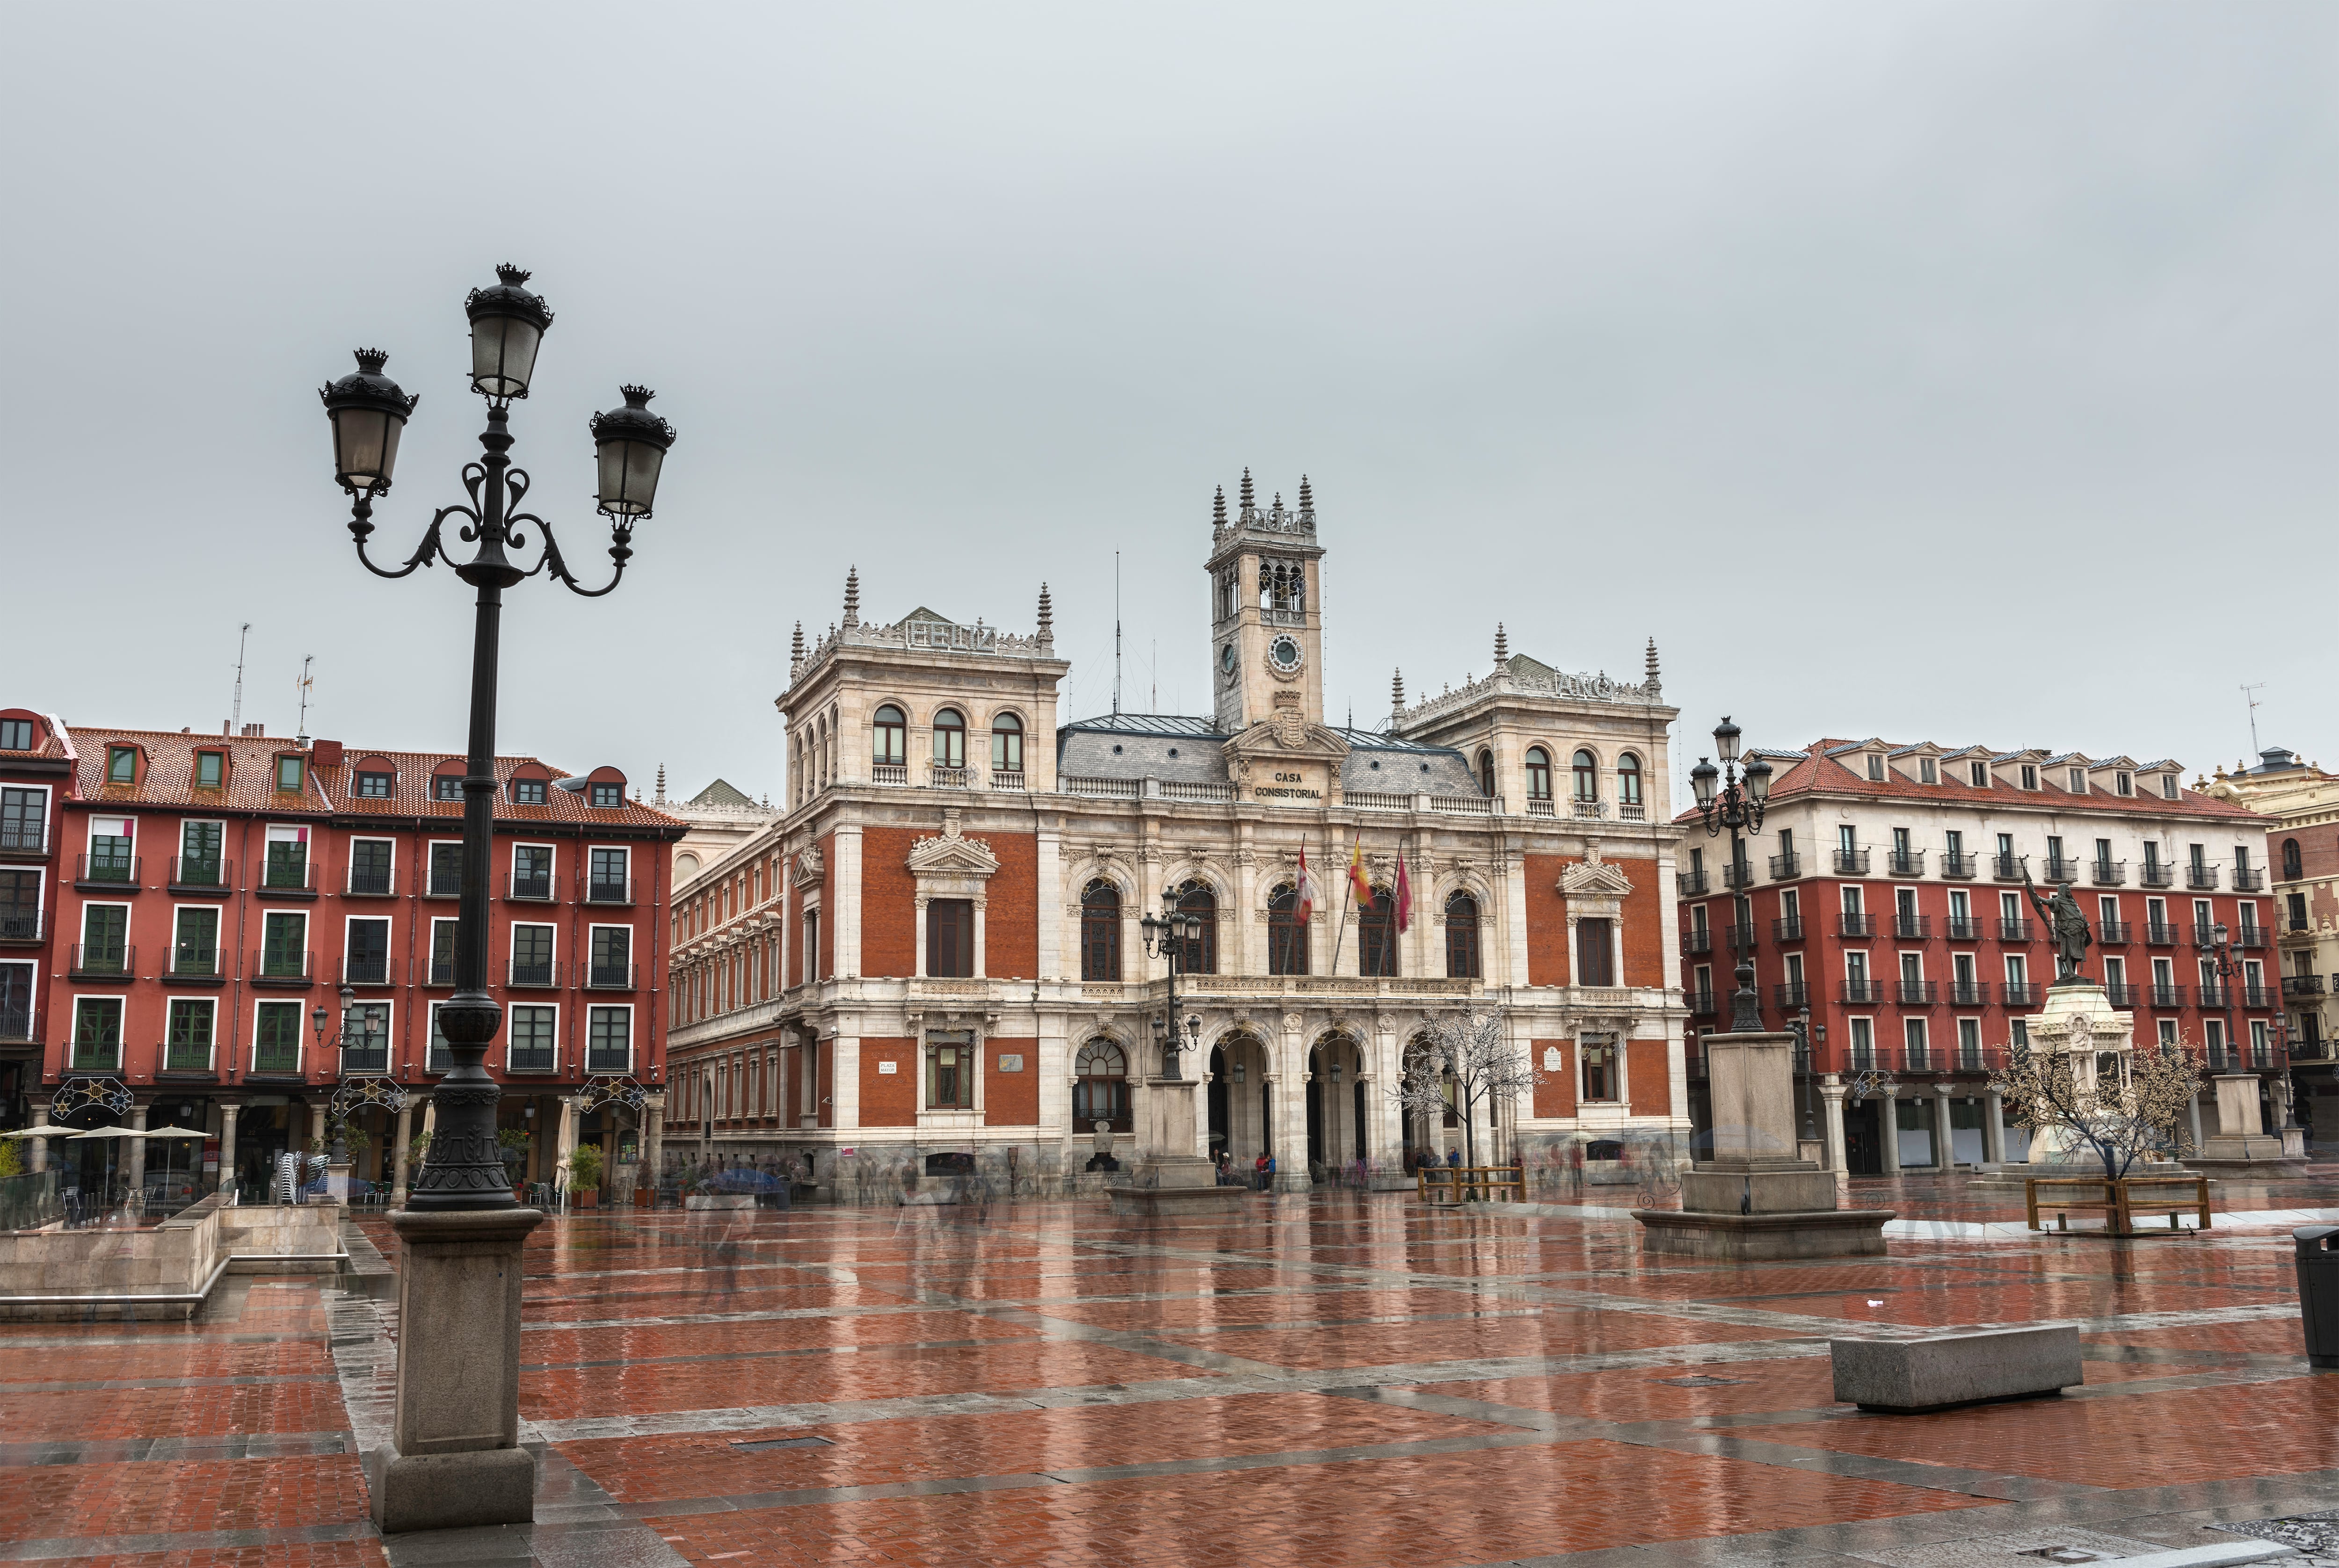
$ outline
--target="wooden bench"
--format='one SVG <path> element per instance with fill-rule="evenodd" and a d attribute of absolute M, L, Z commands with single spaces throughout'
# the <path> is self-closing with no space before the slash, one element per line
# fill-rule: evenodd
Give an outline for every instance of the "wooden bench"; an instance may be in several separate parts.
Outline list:
<path fill-rule="evenodd" d="M 2206 1177 L 2189 1175 L 2164 1177 L 2030 1178 L 2026 1181 L 2028 1224 L 2031 1230 L 2042 1230 L 2041 1210 L 2054 1212 L 2057 1230 L 2068 1232 L 2068 1218 L 2071 1212 L 2100 1212 L 2106 1217 L 2106 1234 L 2121 1237 L 2136 1235 L 2136 1219 L 2139 1215 L 2167 1214 L 2171 1230 L 2179 1229 L 2178 1216 L 2186 1212 L 2195 1213 L 2201 1229 L 2212 1228 Z"/>
<path fill-rule="evenodd" d="M 1505 1195 L 1524 1203 L 1526 1196 L 1524 1170 L 1516 1167 L 1423 1167 L 1417 1170 L 1417 1197 L 1431 1205 L 1448 1205 Z"/>

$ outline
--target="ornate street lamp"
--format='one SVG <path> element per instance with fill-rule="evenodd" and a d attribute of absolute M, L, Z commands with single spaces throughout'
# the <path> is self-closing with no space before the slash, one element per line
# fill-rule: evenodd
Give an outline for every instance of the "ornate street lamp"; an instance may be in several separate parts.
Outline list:
<path fill-rule="evenodd" d="M 2230 930 L 2222 921 L 2212 923 L 2209 932 L 2214 968 L 2219 978 L 2219 989 L 2225 1020 L 2224 1042 L 2226 1067 L 2239 1066 L 2243 1060 L 2236 1037 L 2232 981 L 2235 966 L 2231 956 Z"/>
<path fill-rule="evenodd" d="M 1187 944 L 1200 939 L 1205 922 L 1200 915 L 1179 910 L 1177 890 L 1164 888 L 1160 915 L 1147 914 L 1140 922 L 1147 952 L 1166 959 L 1168 991 L 1165 1011 L 1151 1021 L 1155 1040 L 1161 1052 L 1161 1078 L 1173 1080 L 1180 1080 L 1179 1052 L 1183 1049 L 1199 1049 L 1200 1024 L 1198 1015 L 1187 1017 L 1182 1035 L 1174 1026 L 1178 1015 L 1177 978 Z"/>
<path fill-rule="evenodd" d="M 654 394 L 638 387 L 623 388 L 624 406 L 593 417 L 600 511 L 612 519 L 612 579 L 601 587 L 587 589 L 567 568 L 551 528 L 540 516 L 518 510 L 531 481 L 509 461 L 508 404 L 528 395 L 538 348 L 553 317 L 540 297 L 525 289 L 528 272 L 502 265 L 494 287 L 474 291 L 466 301 L 472 345 L 471 387 L 489 401 L 482 457 L 460 473 L 470 503 L 439 508 L 415 552 L 396 570 L 377 566 L 367 554 L 373 499 L 390 488 L 400 432 L 418 400 L 381 372 L 387 357 L 377 350 L 358 350 L 358 370 L 320 391 L 333 429 L 336 478 L 353 498 L 350 527 L 360 562 L 377 576 L 396 579 L 440 560 L 478 590 L 453 997 L 438 1012 L 452 1064 L 434 1095 L 439 1115 L 429 1159 L 407 1207 L 424 1212 L 516 1208 L 496 1145 L 495 1109 L 500 1092 L 482 1063 L 500 1024 L 500 1011 L 488 992 L 488 909 L 495 781 L 493 770 L 501 596 L 505 589 L 543 570 L 585 597 L 612 592 L 630 558 L 632 527 L 651 516 L 663 459 L 676 437 L 673 428 L 646 407 Z M 441 537 L 449 518 L 459 518 L 459 537 L 476 547 L 469 559 L 458 561 Z M 538 560 L 524 567 L 508 553 L 529 547 L 525 524 L 541 537 Z"/>
<path fill-rule="evenodd" d="M 1742 730 L 1727 715 L 1712 733 L 1721 768 L 1702 755 L 1691 774 L 1702 820 L 1710 836 L 1717 836 L 1725 828 L 1731 833 L 1732 854 L 1726 880 L 1735 892 L 1751 882 L 1751 871 L 1745 859 L 1742 833 L 1760 831 L 1771 788 L 1772 769 L 1759 754 L 1740 766 Z M 1755 990 L 1751 917 L 1734 921 L 1738 954 L 1732 1021 L 1729 1032 L 1761 1031 L 1762 1024 Z"/>

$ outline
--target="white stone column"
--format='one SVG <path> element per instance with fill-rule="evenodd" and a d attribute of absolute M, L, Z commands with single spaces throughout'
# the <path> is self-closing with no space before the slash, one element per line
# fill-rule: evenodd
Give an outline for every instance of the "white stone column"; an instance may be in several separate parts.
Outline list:
<path fill-rule="evenodd" d="M 922 893 L 914 897 L 913 943 L 913 977 L 925 978 L 928 947 L 928 898 Z"/>
<path fill-rule="evenodd" d="M 146 1149 L 146 1139 L 140 1138 L 125 1140 L 130 1145 L 127 1155 L 128 1169 L 127 1180 L 133 1203 L 143 1192 Z M 151 1107 L 138 1103 L 133 1108 L 130 1125 L 133 1130 L 143 1132 L 147 1129 Z"/>
<path fill-rule="evenodd" d="M 986 929 L 987 898 L 979 896 L 972 900 L 973 943 L 972 978 L 987 979 Z"/>
<path fill-rule="evenodd" d="M 648 1098 L 644 1107 L 643 1160 L 648 1173 L 646 1184 L 653 1188 L 652 1204 L 656 1204 L 655 1191 L 663 1168 L 663 1144 L 666 1100 L 663 1094 Z"/>
<path fill-rule="evenodd" d="M 1286 1016 L 1275 1057 L 1271 1106 L 1273 1149 L 1278 1167 L 1277 1191 L 1308 1191 L 1312 1186 L 1308 1169 L 1308 1153 L 1306 1127 L 1307 1052 L 1301 1018 L 1296 1013 Z"/>
<path fill-rule="evenodd" d="M 1501 950 L 1505 961 L 1498 983 L 1522 987 L 1529 984 L 1528 939 L 1524 859 L 1497 858 L 1492 873 L 1497 880 L 1496 891 L 1504 912 Z M 1489 984 L 1497 983 L 1497 976 L 1488 974 Z"/>
<path fill-rule="evenodd" d="M 1951 1082 L 1937 1080 L 1933 1086 L 1935 1100 L 1935 1131 L 1936 1169 L 1946 1173 L 1954 1168 L 1955 1160 L 1953 1119 L 1951 1110 Z"/>
<path fill-rule="evenodd" d="M 835 868 L 832 878 L 834 909 L 824 910 L 822 919 L 834 922 L 830 928 L 834 975 L 845 979 L 861 975 L 861 894 L 863 843 L 862 832 L 859 824 L 839 824 L 834 836 Z M 923 912 L 921 909 L 918 948 L 922 974 L 924 946 Z"/>
<path fill-rule="evenodd" d="M 1846 1140 L 1844 1120 L 1844 1105 L 1846 1088 L 1838 1073 L 1827 1073 L 1821 1080 L 1820 1090 L 1823 1105 L 1822 1139 L 1825 1167 L 1841 1176 L 1847 1172 Z"/>
<path fill-rule="evenodd" d="M 1985 1146 L 1985 1160 L 1992 1165 L 2005 1161 L 2005 1137 L 2002 1097 L 1994 1087 L 1986 1092 L 1983 1129 Z"/>
<path fill-rule="evenodd" d="M 842 1023 L 833 1043 L 831 1128 L 840 1131 L 860 1129 L 858 1100 L 859 1076 L 859 1022 L 853 1022 L 854 1033 L 847 1035 Z M 922 1068 L 923 1061 L 923 1040 L 913 1041 L 910 1065 L 914 1072 Z"/>
<path fill-rule="evenodd" d="M 39 1137 L 28 1140 L 31 1152 L 31 1170 L 35 1173 L 44 1172 L 48 1167 L 50 1138 Z M 232 1149 L 234 1106 L 225 1107 L 226 1123 L 222 1155 Z M 41 1128 L 50 1126 L 50 1113 L 47 1105 L 37 1105 L 33 1109 L 33 1127 Z"/>
<path fill-rule="evenodd" d="M 1054 912 L 1078 902 L 1080 891 L 1062 888 L 1059 839 L 1052 830 L 1043 829 L 1035 837 L 1035 871 L 1037 908 L 1041 912 L 1037 932 L 1038 977 L 1055 980 L 1065 974 L 1062 958 L 1065 927 L 1070 917 Z"/>
<path fill-rule="evenodd" d="M 1257 911 L 1263 899 L 1256 852 L 1251 852 L 1248 827 L 1244 825 L 1237 859 L 1232 908 L 1221 912 L 1219 962 L 1223 971 L 1235 974 L 1258 974 L 1265 970 Z"/>
<path fill-rule="evenodd" d="M 1882 1174 L 1896 1177 L 1901 1172 L 1898 1139 L 1897 1090 L 1896 1087 L 1885 1090 L 1880 1100 L 1880 1124 L 1881 1128 L 1881 1150 Z"/>

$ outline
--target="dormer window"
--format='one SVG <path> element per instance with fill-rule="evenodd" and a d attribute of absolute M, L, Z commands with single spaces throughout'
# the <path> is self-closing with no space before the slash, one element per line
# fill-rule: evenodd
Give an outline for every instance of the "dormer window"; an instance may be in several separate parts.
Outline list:
<path fill-rule="evenodd" d="M 22 719 L 0 719 L 0 750 L 15 751 L 28 751 L 34 749 L 35 742 L 35 730 L 32 721 Z"/>
<path fill-rule="evenodd" d="M 299 793 L 303 787 L 303 760 L 299 754 L 284 754 L 276 758 L 276 788 L 279 793 Z"/>
<path fill-rule="evenodd" d="M 1935 762 L 1930 756 L 1920 759 L 1920 781 L 1925 784 L 1937 784 L 1939 780 L 1938 769 Z"/>
<path fill-rule="evenodd" d="M 2088 793 L 2085 772 L 2082 768 L 2075 767 L 2068 770 L 2069 790 L 2073 794 L 2085 794 Z"/>
<path fill-rule="evenodd" d="M 111 784 L 131 784 L 136 781 L 137 749 L 130 746 L 113 746 L 108 748 L 106 770 L 106 782 Z"/>
<path fill-rule="evenodd" d="M 2133 782 L 2131 774 L 2119 772 L 2114 774 L 2115 794 L 2124 797 L 2131 796 L 2133 793 Z"/>
<path fill-rule="evenodd" d="M 1885 759 L 1880 754 L 1869 754 L 1867 757 L 1867 777 L 1873 782 L 1884 782 L 1886 776 Z"/>
<path fill-rule="evenodd" d="M 2035 791 L 2039 787 L 2038 770 L 2034 764 L 2022 764 L 2019 768 L 2019 787 L 2027 791 Z"/>
<path fill-rule="evenodd" d="M 589 801 L 594 807 L 611 808 L 620 807 L 623 804 L 622 784 L 597 783 L 590 785 Z"/>
<path fill-rule="evenodd" d="M 1977 761 L 1969 764 L 1969 778 L 1972 787 L 1980 788 L 1989 788 L 1990 782 L 1987 763 Z"/>
<path fill-rule="evenodd" d="M 435 800 L 461 803 L 464 798 L 462 775 L 454 774 L 438 775 L 433 779 Z"/>
<path fill-rule="evenodd" d="M 387 772 L 370 771 L 355 774 L 354 795 L 359 798 L 372 799 L 388 799 L 391 794 L 393 775 Z"/>
<path fill-rule="evenodd" d="M 196 788 L 216 790 L 223 787 L 225 769 L 225 757 L 223 753 L 213 751 L 200 751 L 195 754 L 193 767 L 193 784 Z"/>
<path fill-rule="evenodd" d="M 516 779 L 512 784 L 512 797 L 515 804 L 538 805 L 547 804 L 547 782 L 540 779 Z"/>
<path fill-rule="evenodd" d="M 2173 800 L 2179 798 L 2180 788 L 2176 775 L 2172 773 L 2161 775 L 2162 793 L 2165 799 Z"/>

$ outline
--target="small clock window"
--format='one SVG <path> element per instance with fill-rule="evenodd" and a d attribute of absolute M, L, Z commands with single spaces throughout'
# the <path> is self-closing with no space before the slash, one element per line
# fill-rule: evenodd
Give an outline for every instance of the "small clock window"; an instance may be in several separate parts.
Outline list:
<path fill-rule="evenodd" d="M 1223 670 L 1231 674 L 1236 668 L 1238 656 L 1234 645 L 1229 644 L 1222 648 L 1220 663 Z"/>

